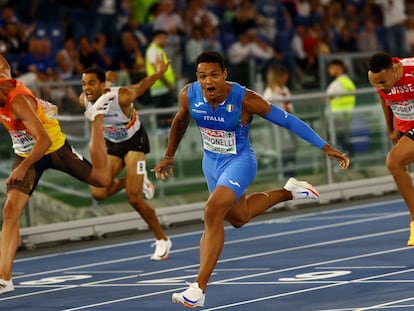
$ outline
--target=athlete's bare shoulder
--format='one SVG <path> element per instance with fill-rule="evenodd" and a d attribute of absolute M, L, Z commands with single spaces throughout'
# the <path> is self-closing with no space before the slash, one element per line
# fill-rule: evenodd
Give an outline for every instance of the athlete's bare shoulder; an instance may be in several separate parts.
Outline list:
<path fill-rule="evenodd" d="M 256 114 L 262 116 L 267 115 L 268 111 L 269 113 L 271 103 L 270 103 L 262 96 L 256 92 L 250 89 L 246 88 L 246 93 L 242 103 L 243 107 L 243 110 L 250 114 Z"/>

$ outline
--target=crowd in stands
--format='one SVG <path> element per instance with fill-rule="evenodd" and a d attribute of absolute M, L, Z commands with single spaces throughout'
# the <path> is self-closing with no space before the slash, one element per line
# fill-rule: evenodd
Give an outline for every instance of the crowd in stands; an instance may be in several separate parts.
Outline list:
<path fill-rule="evenodd" d="M 306 81 L 318 81 L 318 55 L 324 53 L 389 51 L 393 56 L 405 57 L 411 55 L 414 50 L 414 0 L 199 0 L 75 0 L 71 1 L 45 0 L 0 0 L 1 9 L 0 20 L 0 51 L 11 63 L 14 77 L 23 79 L 29 83 L 35 81 L 53 81 L 77 79 L 85 68 L 96 65 L 104 69 L 120 72 L 119 81 L 137 82 L 146 74 L 145 53 L 155 31 L 163 29 L 168 35 L 165 51 L 171 60 L 177 80 L 194 80 L 194 62 L 197 55 L 203 50 L 216 50 L 223 54 L 231 68 L 229 79 L 248 85 L 251 83 L 248 73 L 249 62 L 254 61 L 264 77 L 266 68 L 272 63 L 281 63 L 289 69 L 292 89 L 306 87 Z M 77 94 L 65 94 L 69 97 Z"/>

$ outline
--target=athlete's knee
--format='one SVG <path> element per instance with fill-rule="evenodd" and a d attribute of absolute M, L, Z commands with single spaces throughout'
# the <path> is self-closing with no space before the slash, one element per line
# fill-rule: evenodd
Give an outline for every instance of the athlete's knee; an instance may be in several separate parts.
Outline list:
<path fill-rule="evenodd" d="M 19 220 L 21 212 L 21 208 L 20 208 L 14 204 L 12 204 L 6 203 L 3 209 L 2 215 L 3 219 L 3 223 L 17 223 Z"/>
<path fill-rule="evenodd" d="M 92 198 L 97 201 L 101 201 L 105 199 L 107 197 L 106 193 L 103 192 L 91 191 Z"/>
<path fill-rule="evenodd" d="M 134 191 L 127 191 L 127 196 L 129 204 L 130 204 L 133 206 L 141 206 L 144 200 L 142 192 Z"/>
<path fill-rule="evenodd" d="M 246 219 L 228 219 L 227 221 L 235 228 L 240 228 L 244 226 L 244 225 L 248 223 L 248 220 Z"/>
<path fill-rule="evenodd" d="M 391 150 L 388 154 L 386 160 L 386 166 L 388 170 L 389 170 L 391 174 L 396 173 L 402 169 L 406 168 L 405 167 L 403 164 L 402 160 L 399 156 L 398 153 L 393 150 Z"/>
<path fill-rule="evenodd" d="M 208 203 L 207 203 L 204 209 L 204 221 L 206 226 L 214 226 L 218 224 L 223 224 L 224 218 L 225 218 L 223 213 L 222 212 L 223 207 L 218 205 L 214 205 L 214 206 Z"/>

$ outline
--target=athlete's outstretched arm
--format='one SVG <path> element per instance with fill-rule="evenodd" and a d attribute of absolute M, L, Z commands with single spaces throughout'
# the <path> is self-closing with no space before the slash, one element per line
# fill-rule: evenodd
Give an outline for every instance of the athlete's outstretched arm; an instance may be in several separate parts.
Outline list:
<path fill-rule="evenodd" d="M 286 128 L 303 139 L 307 141 L 325 152 L 326 155 L 338 161 L 340 166 L 345 169 L 348 168 L 350 161 L 348 156 L 344 153 L 332 147 L 321 138 L 318 133 L 311 128 L 307 123 L 293 115 L 273 105 L 262 97 L 261 95 L 251 91 L 247 91 L 245 100 L 243 102 L 243 107 L 250 113 L 255 113 L 261 116 L 267 120 L 275 124 Z"/>
<path fill-rule="evenodd" d="M 168 68 L 170 64 L 170 60 L 164 61 L 161 55 L 158 55 L 155 61 L 154 65 L 156 72 L 153 74 L 143 79 L 139 82 L 135 84 L 123 87 L 120 88 L 119 93 L 119 101 L 121 106 L 128 105 L 132 102 L 138 97 L 140 96 L 148 89 L 159 79 L 164 75 Z"/>
<path fill-rule="evenodd" d="M 171 125 L 167 148 L 166 150 L 164 159 L 160 161 L 158 165 L 151 170 L 155 173 L 157 179 L 165 179 L 169 176 L 173 174 L 172 165 L 174 161 L 174 157 L 178 147 L 188 127 L 190 120 L 189 103 L 188 99 L 187 92 L 189 85 L 186 85 L 181 91 L 179 95 L 179 109 L 174 118 Z"/>

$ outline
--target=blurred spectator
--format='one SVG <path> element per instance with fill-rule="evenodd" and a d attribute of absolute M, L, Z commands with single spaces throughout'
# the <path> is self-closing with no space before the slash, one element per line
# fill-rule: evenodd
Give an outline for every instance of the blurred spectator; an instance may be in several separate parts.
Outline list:
<path fill-rule="evenodd" d="M 151 104 L 156 108 L 165 108 L 174 106 L 176 99 L 176 77 L 172 67 L 170 65 L 164 76 L 157 80 L 150 88 Z M 160 30 L 155 30 L 152 41 L 148 47 L 145 54 L 146 66 L 146 72 L 148 76 L 153 74 L 155 72 L 154 65 L 157 55 L 161 55 L 164 59 L 168 58 L 164 48 L 166 46 L 168 34 L 164 31 Z M 160 129 L 169 129 L 173 115 L 172 113 L 166 113 L 164 114 L 157 114 L 157 127 Z"/>
<path fill-rule="evenodd" d="M 374 52 L 378 51 L 382 49 L 382 47 L 379 42 L 374 22 L 369 19 L 364 21 L 363 26 L 357 40 L 357 43 L 358 51 L 363 52 Z"/>
<path fill-rule="evenodd" d="M 104 33 L 97 33 L 94 38 L 92 44 L 92 49 L 94 57 L 94 64 L 103 70 L 106 71 L 110 69 L 112 65 L 112 49 L 107 46 L 107 39 Z"/>
<path fill-rule="evenodd" d="M 66 37 L 64 40 L 64 45 L 62 49 L 57 52 L 56 57 L 56 64 L 58 75 L 61 80 L 67 80 L 73 78 L 75 75 L 77 63 L 77 53 L 75 49 L 75 43 L 73 37 Z"/>
<path fill-rule="evenodd" d="M 395 57 L 406 57 L 406 45 L 405 41 L 406 37 L 405 32 L 405 22 L 407 17 L 405 10 L 405 1 L 401 0 L 400 1 L 394 0 L 375 0 L 376 4 L 380 5 L 382 11 L 384 31 L 384 42 L 386 51 Z"/>
<path fill-rule="evenodd" d="M 285 111 L 290 113 L 294 113 L 293 105 L 290 100 L 291 98 L 291 93 L 287 85 L 289 78 L 289 73 L 288 68 L 280 64 L 273 64 L 268 67 L 266 74 L 266 86 L 263 93 L 264 98 Z M 294 167 L 296 162 L 297 136 L 291 132 L 281 128 L 279 137 L 280 139 L 280 145 L 282 149 L 282 162 L 284 168 Z M 284 171 L 284 176 L 290 176 L 294 175 L 294 171 L 288 169 Z"/>
<path fill-rule="evenodd" d="M 190 35 L 193 28 L 197 26 L 203 26 L 203 24 L 207 19 L 212 26 L 218 27 L 220 22 L 219 18 L 212 11 L 208 9 L 206 0 L 188 0 L 186 9 L 182 13 L 182 17 L 184 25 L 184 30 L 187 35 Z"/>
<path fill-rule="evenodd" d="M 77 66 L 77 73 L 80 74 L 86 69 L 93 66 L 95 63 L 95 59 L 93 50 L 92 45 L 88 36 L 84 35 L 79 38 L 78 42 L 77 55 L 77 62 L 79 66 Z"/>
<path fill-rule="evenodd" d="M 117 78 L 116 85 L 127 85 L 134 84 L 138 82 L 143 79 L 146 75 L 146 69 L 145 60 L 143 55 L 139 47 L 138 40 L 131 31 L 124 31 L 121 35 L 121 45 L 116 54 L 115 57 L 114 69 L 117 71 Z M 148 99 L 145 97 L 140 99 L 140 101 L 144 101 Z"/>
<path fill-rule="evenodd" d="M 121 28 L 121 33 L 125 31 L 129 31 L 132 32 L 139 42 L 139 46 L 142 47 L 146 48 L 149 43 L 149 38 L 140 30 L 139 25 L 140 25 L 135 16 L 131 13 L 128 17 L 128 18 L 126 22 Z"/>
<path fill-rule="evenodd" d="M 4 31 L 2 35 L 0 35 L 0 51 L 3 55 L 8 54 L 12 54 L 19 57 L 25 52 L 27 48 L 26 41 L 26 36 L 23 30 L 19 30 L 19 28 L 15 23 L 10 23 L 5 25 Z"/>
<path fill-rule="evenodd" d="M 136 20 L 140 23 L 144 23 L 153 22 L 154 18 L 158 13 L 159 0 L 130 0 L 131 2 L 131 9 L 132 14 L 134 14 Z"/>
<path fill-rule="evenodd" d="M 68 20 L 68 28 L 70 31 L 70 35 L 74 37 L 75 40 L 80 41 L 81 37 L 85 36 L 89 37 L 93 31 L 94 31 L 95 27 L 94 23 L 96 15 L 96 9 L 93 5 L 93 3 L 85 7 L 75 7 L 71 9 Z"/>
<path fill-rule="evenodd" d="M 191 36 L 186 40 L 185 45 L 185 50 L 184 75 L 192 81 L 194 81 L 195 77 L 194 74 L 195 70 L 195 63 L 197 56 L 204 51 L 205 45 L 203 32 L 203 28 L 200 26 L 196 26 L 193 30 Z"/>
<path fill-rule="evenodd" d="M 357 34 L 353 32 L 350 23 L 344 25 L 341 30 L 337 41 L 337 52 L 357 52 L 358 48 L 357 47 L 358 38 Z"/>
<path fill-rule="evenodd" d="M 204 23 L 203 29 L 204 45 L 204 51 L 209 50 L 215 51 L 221 54 L 223 54 L 223 48 L 221 43 L 219 39 L 219 32 L 215 26 L 214 26 L 210 23 Z"/>
<path fill-rule="evenodd" d="M 330 115 L 334 118 L 334 122 L 337 143 L 341 146 L 341 150 L 346 151 L 349 155 L 353 155 L 353 148 L 350 139 L 350 126 L 352 119 L 352 110 L 355 108 L 356 98 L 355 94 L 352 94 L 355 91 L 356 87 L 351 78 L 346 74 L 347 70 L 342 60 L 338 59 L 333 59 L 327 66 L 329 76 L 333 79 L 326 90 L 328 96 L 329 104 L 328 110 Z M 350 92 L 351 94 L 340 94 Z M 330 142 L 335 144 L 336 142 Z"/>
<path fill-rule="evenodd" d="M 408 56 L 414 57 L 414 16 L 409 16 L 406 22 L 406 40 Z"/>
<path fill-rule="evenodd" d="M 290 88 L 298 90 L 303 89 L 301 84 L 304 80 L 304 74 L 298 62 L 298 58 L 305 58 L 306 56 L 303 50 L 303 44 L 301 41 L 297 41 L 295 29 L 293 27 L 292 21 L 289 15 L 288 16 L 284 19 L 285 23 L 284 27 L 280 29 L 277 33 L 275 43 L 275 47 L 279 53 L 283 56 L 282 62 L 288 69 L 291 74 L 289 76 L 289 80 L 287 83 Z"/>
<path fill-rule="evenodd" d="M 26 84 L 30 85 L 36 96 L 50 98 L 50 89 L 46 87 L 39 88 L 35 88 L 36 83 L 48 82 L 53 80 L 54 76 L 54 61 L 50 53 L 50 41 L 46 38 L 39 39 L 35 37 L 30 37 L 28 44 L 28 51 L 21 60 L 16 79 L 21 81 Z"/>
<path fill-rule="evenodd" d="M 254 60 L 257 64 L 262 65 L 272 61 L 281 61 L 284 57 L 278 53 L 264 40 L 258 37 L 255 32 L 252 30 L 239 35 L 239 40 L 232 44 L 228 49 L 227 59 L 232 66 L 231 72 L 233 76 L 230 79 L 244 85 L 250 85 L 254 81 L 249 81 L 249 61 Z"/>
<path fill-rule="evenodd" d="M 273 44 L 278 30 L 284 27 L 286 18 L 291 18 L 288 12 L 285 7 L 280 0 L 256 0 L 254 3 L 254 7 L 258 15 L 257 22 L 258 25 L 256 27 L 259 33 L 266 36 L 267 39 Z"/>
<path fill-rule="evenodd" d="M 183 61 L 184 61 L 182 56 L 183 52 L 182 45 L 182 39 L 184 32 L 184 28 L 182 19 L 180 15 L 175 12 L 175 5 L 174 0 L 161 0 L 160 5 L 160 12 L 158 16 L 154 19 L 153 27 L 154 31 L 161 30 L 168 34 L 166 44 L 164 48 L 167 55 L 170 58 L 172 67 L 178 78 L 182 72 Z"/>
<path fill-rule="evenodd" d="M 78 80 L 79 76 L 75 74 L 77 65 L 77 53 L 75 49 L 75 43 L 73 37 L 66 37 L 64 40 L 64 45 L 62 49 L 57 52 L 56 57 L 56 80 L 65 82 L 69 81 Z M 53 95 L 56 105 L 61 106 L 64 99 L 67 99 L 71 101 L 71 107 L 78 107 L 72 104 L 77 103 L 78 99 L 78 93 L 71 84 L 54 90 Z"/>
<path fill-rule="evenodd" d="M 239 35 L 245 33 L 249 30 L 254 29 L 257 25 L 259 17 L 257 13 L 254 5 L 253 0 L 240 0 L 240 1 L 235 10 L 235 14 L 232 22 L 232 26 L 234 30 L 236 35 Z"/>
<path fill-rule="evenodd" d="M 291 96 L 291 93 L 287 85 L 289 78 L 289 73 L 288 69 L 284 65 L 278 64 L 273 64 L 268 67 L 266 74 L 266 84 L 265 88 L 263 92 L 263 97 L 269 101 L 276 105 L 280 108 L 290 113 L 294 113 L 293 105 L 290 100 Z"/>
<path fill-rule="evenodd" d="M 98 4 L 96 11 L 96 15 L 94 21 L 94 26 L 95 26 L 93 34 L 103 33 L 106 37 L 107 42 L 108 46 L 115 46 L 119 28 L 118 21 L 118 13 L 121 12 L 121 1 L 111 0 L 101 0 Z"/>

